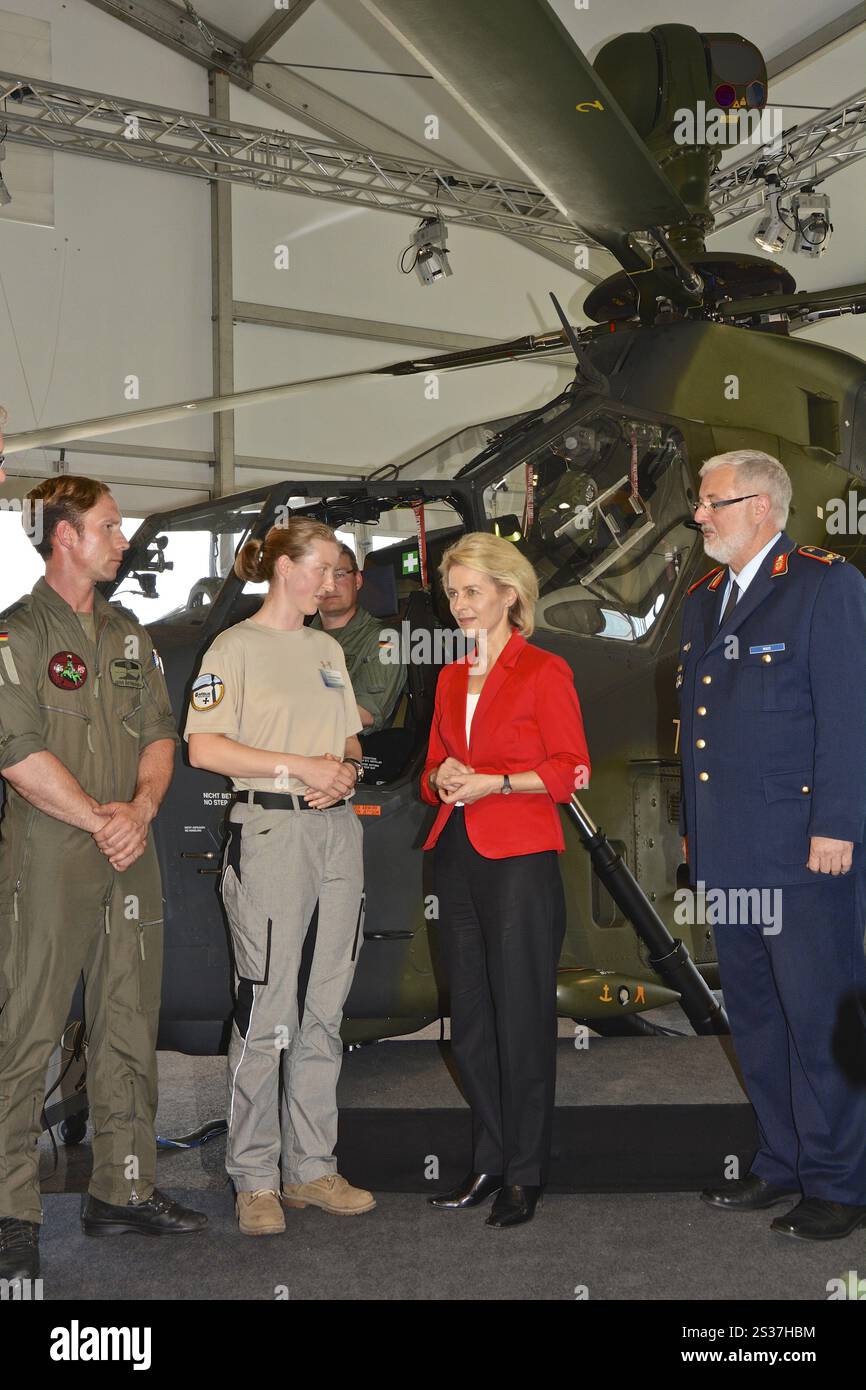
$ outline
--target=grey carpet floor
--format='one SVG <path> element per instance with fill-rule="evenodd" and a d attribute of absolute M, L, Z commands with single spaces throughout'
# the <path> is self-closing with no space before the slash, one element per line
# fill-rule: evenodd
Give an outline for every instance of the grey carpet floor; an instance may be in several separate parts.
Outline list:
<path fill-rule="evenodd" d="M 44 1299 L 180 1300 L 556 1300 L 778 1300 L 827 1300 L 827 1282 L 851 1268 L 866 1272 L 866 1232 L 823 1246 L 789 1241 L 768 1231 L 769 1213 L 736 1216 L 711 1210 L 691 1194 L 549 1196 L 532 1224 L 507 1232 L 485 1227 L 485 1212 L 435 1213 L 417 1195 L 383 1194 L 375 1211 L 353 1219 L 333 1217 L 313 1208 L 288 1212 L 285 1235 L 252 1239 L 238 1234 L 228 1192 L 174 1190 L 174 1194 L 209 1214 L 209 1229 L 197 1236 L 158 1240 L 127 1236 L 97 1240 L 83 1236 L 78 1220 L 79 1196 L 62 1193 L 46 1197 L 42 1252 Z"/>

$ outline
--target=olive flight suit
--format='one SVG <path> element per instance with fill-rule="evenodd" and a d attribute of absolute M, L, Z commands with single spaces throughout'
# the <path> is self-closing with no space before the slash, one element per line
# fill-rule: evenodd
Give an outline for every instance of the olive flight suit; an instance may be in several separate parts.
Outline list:
<path fill-rule="evenodd" d="M 78 976 L 84 971 L 87 1032 L 87 1087 L 94 1132 L 90 1194 L 113 1205 L 151 1196 L 155 1176 L 156 1040 L 161 984 L 163 910 L 160 877 L 152 834 L 143 855 L 125 872 L 115 872 L 89 833 L 38 810 L 7 782 L 0 845 L 0 1215 L 41 1222 L 37 1147 L 47 1065 L 62 1033 Z M 136 620 L 95 593 L 91 640 L 74 609 L 42 578 L 30 593 L 0 616 L 0 774 L 43 749 L 53 753 L 98 803 L 131 801 L 136 791 L 140 752 L 159 739 L 178 740 L 164 679 L 149 636 Z"/>

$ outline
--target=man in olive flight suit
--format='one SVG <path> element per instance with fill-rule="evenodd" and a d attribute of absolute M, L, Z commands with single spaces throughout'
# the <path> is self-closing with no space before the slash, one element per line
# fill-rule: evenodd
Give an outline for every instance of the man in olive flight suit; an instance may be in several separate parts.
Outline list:
<path fill-rule="evenodd" d="M 156 1034 L 161 990 L 163 908 L 159 870 L 150 825 L 171 779 L 177 736 L 163 676 L 150 639 L 131 614 L 104 601 L 94 585 L 114 578 L 128 544 L 122 535 L 120 513 L 107 487 L 89 480 L 64 476 L 47 480 L 31 492 L 33 541 L 46 561 L 46 573 L 30 593 L 0 616 L 0 770 L 7 786 L 0 849 L 0 1279 L 34 1278 L 38 1273 L 38 1227 L 42 1220 L 37 1150 L 47 1063 L 62 1033 L 76 981 L 84 973 L 87 1034 L 87 1086 L 93 1126 L 93 1167 L 88 1194 L 82 1198 L 82 1226 L 87 1234 L 188 1232 L 205 1226 L 206 1220 L 155 1191 Z"/>
<path fill-rule="evenodd" d="M 358 595 L 364 581 L 354 555 L 349 546 L 341 545 L 340 564 L 334 571 L 335 591 L 322 599 L 311 625 L 324 630 L 338 641 L 343 650 L 362 725 L 360 738 L 388 727 L 406 683 L 406 666 L 381 661 L 382 636 L 381 623 L 359 604 Z"/>

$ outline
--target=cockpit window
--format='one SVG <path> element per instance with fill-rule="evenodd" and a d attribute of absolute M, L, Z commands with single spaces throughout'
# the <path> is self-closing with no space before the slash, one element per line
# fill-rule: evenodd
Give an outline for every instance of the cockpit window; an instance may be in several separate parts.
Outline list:
<path fill-rule="evenodd" d="M 533 565 L 539 578 L 540 596 L 536 617 L 539 627 L 614 640 L 639 641 L 646 639 L 667 605 L 696 534 L 684 524 L 692 519 L 686 492 L 685 444 L 678 430 L 664 423 L 632 419 L 605 411 L 571 426 L 484 491 L 485 510 L 499 533 L 516 542 Z"/>

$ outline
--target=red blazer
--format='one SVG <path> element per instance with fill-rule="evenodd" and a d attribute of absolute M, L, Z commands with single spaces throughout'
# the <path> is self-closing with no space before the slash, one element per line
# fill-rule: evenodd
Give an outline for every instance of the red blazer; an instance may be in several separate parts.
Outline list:
<path fill-rule="evenodd" d="M 443 803 L 429 785 L 428 776 L 450 755 L 482 773 L 512 773 L 536 770 L 548 793 L 494 793 L 464 807 L 466 831 L 475 850 L 492 859 L 565 847 L 557 803 L 567 803 L 576 786 L 576 768 L 583 766 L 589 774 L 589 760 L 580 708 L 570 667 L 562 658 L 530 644 L 515 630 L 484 682 L 471 727 L 468 749 L 465 734 L 466 699 L 470 669 L 465 657 L 443 668 L 438 679 L 433 720 L 420 788 L 422 798 L 440 809 L 423 849 L 434 847 L 454 807 Z"/>

